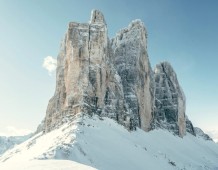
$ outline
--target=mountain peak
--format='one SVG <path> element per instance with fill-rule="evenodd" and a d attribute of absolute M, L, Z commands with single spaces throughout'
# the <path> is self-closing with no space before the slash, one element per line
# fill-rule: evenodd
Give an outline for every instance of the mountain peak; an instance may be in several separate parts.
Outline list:
<path fill-rule="evenodd" d="M 93 11 L 92 9 L 91 15 L 90 24 L 97 24 L 101 23 L 106 25 L 106 24 L 103 13 L 101 11 L 94 9 Z"/>
<path fill-rule="evenodd" d="M 129 130 L 134 130 L 138 127 L 145 131 L 149 131 L 157 127 L 168 130 L 182 137 L 188 132 L 195 135 L 191 121 L 186 118 L 186 101 L 185 96 L 178 82 L 176 73 L 171 65 L 167 62 L 163 62 L 157 65 L 154 71 L 152 70 L 147 52 L 147 32 L 143 22 L 138 19 L 134 20 L 125 28 L 120 30 L 111 41 L 108 37 L 104 15 L 98 10 L 92 10 L 90 23 L 79 23 L 71 22 L 64 42 L 58 57 L 56 88 L 55 93 L 48 105 L 44 126 L 45 132 L 48 132 L 65 123 L 68 118 L 83 115 L 97 115 L 114 119 Z"/>
<path fill-rule="evenodd" d="M 142 20 L 134 20 L 128 26 L 117 33 L 115 38 L 111 40 L 108 37 L 106 24 L 103 14 L 97 10 L 93 10 L 90 23 L 81 23 L 71 22 L 68 29 L 57 59 L 56 80 L 56 87 L 54 95 L 50 100 L 47 108 L 45 120 L 39 125 L 35 134 L 28 140 L 12 149 L 5 152 L 10 147 L 15 144 L 14 139 L 10 142 L 7 138 L 0 138 L 0 153 L 6 152 L 0 156 L 0 170 L 26 169 L 30 170 L 43 169 L 49 170 L 60 169 L 118 169 L 133 170 L 156 169 L 189 169 L 193 170 L 206 169 L 217 170 L 218 154 L 218 147 L 202 130 L 194 127 L 186 114 L 186 99 L 177 79 L 176 72 L 168 62 L 163 62 L 157 65 L 154 72 L 151 67 L 147 51 L 147 33 Z M 8 148 L 1 148 L 1 140 L 4 145 L 8 143 Z M 83 168 L 75 162 L 87 165 Z M 52 161 L 47 159 L 58 159 L 63 161 Z M 63 160 L 75 161 L 70 164 Z"/>

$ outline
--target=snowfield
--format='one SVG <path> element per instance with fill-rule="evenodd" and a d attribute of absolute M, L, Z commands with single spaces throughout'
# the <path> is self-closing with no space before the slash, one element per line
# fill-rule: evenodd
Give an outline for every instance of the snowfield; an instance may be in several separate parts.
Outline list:
<path fill-rule="evenodd" d="M 22 162 L 17 162 L 16 165 L 8 163 L 5 163 L 2 167 L 1 165 L 1 170 L 17 170 L 15 169 L 24 170 L 76 170 L 74 169 L 83 170 L 95 170 L 97 169 L 87 166 L 83 165 L 73 161 L 63 160 L 48 160 L 44 161 L 40 160 L 36 160 L 32 161 Z"/>
<path fill-rule="evenodd" d="M 0 157 L 0 170 L 51 170 L 90 169 L 109 170 L 113 169 L 120 170 L 198 170 L 218 170 L 218 145 L 211 141 L 206 141 L 188 134 L 183 138 L 173 135 L 169 132 L 161 129 L 152 131 L 147 133 L 139 129 L 136 131 L 130 132 L 110 118 L 100 118 L 96 115 L 91 118 L 87 117 L 77 119 L 69 123 L 64 124 L 63 126 L 46 134 L 39 133 L 23 143 L 8 151 Z"/>

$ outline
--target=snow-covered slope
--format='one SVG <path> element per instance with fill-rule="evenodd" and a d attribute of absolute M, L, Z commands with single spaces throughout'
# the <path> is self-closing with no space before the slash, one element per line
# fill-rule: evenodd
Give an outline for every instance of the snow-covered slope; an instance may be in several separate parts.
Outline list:
<path fill-rule="evenodd" d="M 167 131 L 161 130 L 154 130 L 148 133 L 145 132 L 139 129 L 129 132 L 122 126 L 118 124 L 113 120 L 108 118 L 100 118 L 94 115 L 92 118 L 86 117 L 74 118 L 74 121 L 65 124 L 58 129 L 52 131 L 44 135 L 40 133 L 32 137 L 32 138 L 10 150 L 0 157 L 0 169 L 3 170 L 14 169 L 12 170 L 21 169 L 36 170 L 41 169 L 45 170 L 54 169 L 67 169 L 67 165 L 74 167 L 74 169 L 83 169 L 80 164 L 84 164 L 84 168 L 107 170 L 115 169 L 120 170 L 130 170 L 134 169 L 141 170 L 147 169 L 158 170 L 169 170 L 173 169 L 180 170 L 199 170 L 203 169 L 214 170 L 218 169 L 218 146 L 214 142 L 201 139 L 188 134 L 183 138 L 178 137 Z M 73 161 L 75 162 L 66 162 L 66 160 Z M 49 159 L 56 159 L 52 161 Z M 63 160 L 59 162 L 58 160 Z"/>
<path fill-rule="evenodd" d="M 14 146 L 19 144 L 23 142 L 29 138 L 30 138 L 30 135 L 26 135 L 24 136 L 12 136 L 8 137 L 4 136 L 0 136 L 0 155 L 2 154 L 9 149 L 13 148 Z"/>
<path fill-rule="evenodd" d="M 45 161 L 39 160 L 36 160 L 32 161 L 16 162 L 16 164 L 7 163 L 1 166 L 1 170 L 17 170 L 15 169 L 22 170 L 94 170 L 96 169 L 89 166 L 84 165 L 73 161 L 63 160 L 49 160 Z"/>

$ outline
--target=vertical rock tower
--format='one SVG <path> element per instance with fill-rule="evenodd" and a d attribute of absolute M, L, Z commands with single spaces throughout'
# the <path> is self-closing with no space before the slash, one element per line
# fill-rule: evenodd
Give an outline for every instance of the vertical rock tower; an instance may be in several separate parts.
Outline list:
<path fill-rule="evenodd" d="M 114 65 L 119 75 L 120 75 L 123 88 L 124 96 L 126 103 L 126 108 L 135 121 L 136 126 L 140 127 L 146 131 L 150 130 L 150 123 L 152 119 L 154 99 L 154 89 L 153 74 L 148 57 L 147 50 L 147 32 L 143 23 L 139 20 L 135 20 L 130 23 L 128 27 L 118 32 L 116 37 L 112 41 L 112 45 L 114 52 Z"/>
<path fill-rule="evenodd" d="M 106 90 L 105 81 L 106 83 L 106 58 L 108 58 L 108 48 L 107 27 L 105 22 L 104 17 L 100 12 L 96 10 L 92 12 L 90 23 L 77 23 L 73 22 L 69 23 L 69 26 L 63 42 L 61 46 L 61 50 L 58 56 L 56 79 L 57 79 L 56 86 L 55 94 L 49 102 L 46 114 L 46 125 L 45 129 L 48 131 L 58 124 L 62 122 L 64 117 L 71 116 L 83 112 L 87 112 L 87 114 L 91 114 L 97 108 L 103 104 L 104 95 Z"/>
<path fill-rule="evenodd" d="M 155 110 L 154 121 L 155 126 L 158 126 L 163 128 L 168 129 L 176 134 L 180 135 L 182 137 L 185 135 L 186 131 L 186 124 L 185 109 L 186 101 L 185 96 L 178 82 L 176 74 L 171 65 L 167 62 L 162 62 L 164 63 L 161 63 L 156 66 L 154 75 L 156 87 L 155 90 Z"/>

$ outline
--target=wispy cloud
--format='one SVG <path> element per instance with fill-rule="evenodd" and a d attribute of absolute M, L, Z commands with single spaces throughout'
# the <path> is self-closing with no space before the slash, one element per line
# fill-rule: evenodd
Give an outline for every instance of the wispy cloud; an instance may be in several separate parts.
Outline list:
<path fill-rule="evenodd" d="M 50 76 L 55 72 L 57 65 L 57 59 L 56 59 L 51 56 L 48 56 L 44 58 L 43 65 L 42 65 L 44 69 L 45 67 L 46 71 L 47 69 Z"/>
<path fill-rule="evenodd" d="M 218 142 L 218 130 L 209 130 L 205 132 L 211 137 L 211 139 L 212 137 L 214 141 L 217 142 Z"/>
<path fill-rule="evenodd" d="M 32 133 L 32 131 L 28 129 L 17 128 L 13 126 L 9 126 L 5 127 L 5 128 L 1 130 L 0 135 L 1 136 L 22 136 Z"/>

